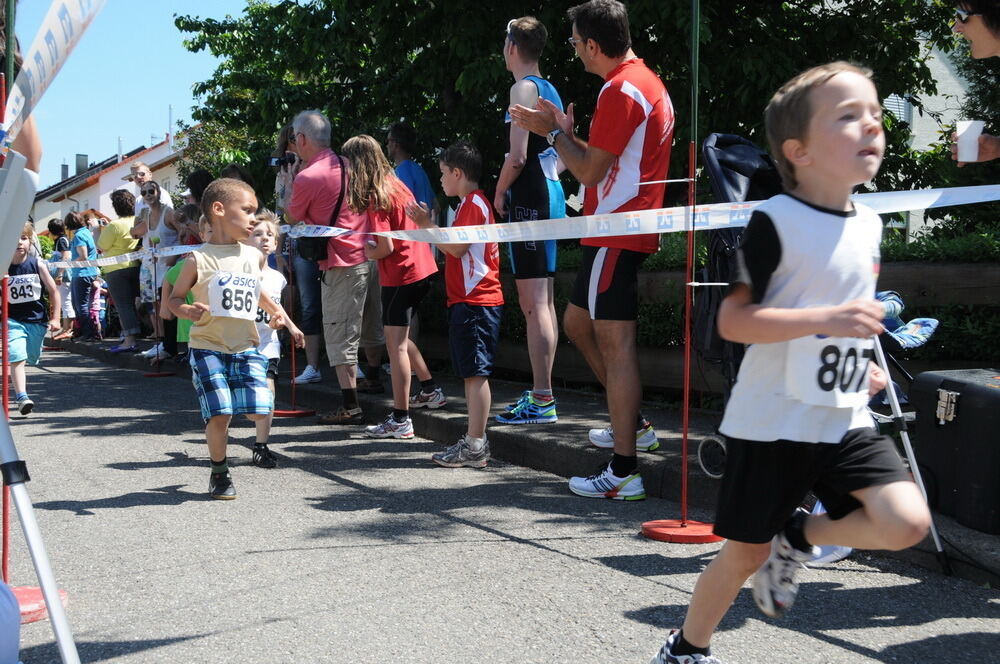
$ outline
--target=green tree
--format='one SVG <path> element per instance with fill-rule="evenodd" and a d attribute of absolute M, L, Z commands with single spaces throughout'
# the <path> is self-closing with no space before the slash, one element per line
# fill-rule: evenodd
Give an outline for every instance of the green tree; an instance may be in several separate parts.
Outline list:
<path fill-rule="evenodd" d="M 585 72 L 566 41 L 571 29 L 564 12 L 578 0 L 531 2 L 464 0 L 372 0 L 362 3 L 345 0 L 286 0 L 274 4 L 252 0 L 242 15 L 222 20 L 176 17 L 177 28 L 191 35 L 184 44 L 192 51 L 208 48 L 223 61 L 211 78 L 194 86 L 204 103 L 193 115 L 199 121 L 247 132 L 249 158 L 263 160 L 277 130 L 302 108 L 324 109 L 333 124 L 335 145 L 362 131 L 380 138 L 389 123 L 403 118 L 420 131 L 425 167 L 436 150 L 459 138 L 469 138 L 481 148 L 488 176 L 495 179 L 505 148 L 503 116 L 511 80 L 502 63 L 503 28 L 511 17 L 533 13 L 548 26 L 551 35 L 543 57 L 542 72 L 554 82 L 565 102 L 576 102 L 578 131 L 584 136 L 602 81 Z M 881 95 L 905 94 L 919 105 L 919 97 L 936 87 L 926 63 L 931 47 L 949 45 L 949 4 L 938 0 L 874 0 L 833 4 L 825 0 L 778 2 L 703 0 L 701 17 L 699 140 L 709 131 L 740 133 L 762 143 L 762 110 L 773 91 L 793 74 L 809 66 L 837 59 L 853 60 L 873 68 Z M 672 94 L 677 120 L 671 172 L 676 177 L 686 172 L 690 121 L 690 4 L 682 1 L 634 0 L 628 3 L 635 51 L 662 76 Z M 891 126 L 889 156 L 878 185 L 919 179 L 906 156 L 906 127 Z"/>

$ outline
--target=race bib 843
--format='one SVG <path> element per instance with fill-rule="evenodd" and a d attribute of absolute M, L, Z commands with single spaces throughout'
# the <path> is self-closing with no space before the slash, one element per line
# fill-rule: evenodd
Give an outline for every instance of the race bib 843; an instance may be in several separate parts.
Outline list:
<path fill-rule="evenodd" d="M 874 356 L 874 344 L 872 339 L 809 336 L 791 340 L 787 345 L 786 370 L 785 381 L 789 396 L 810 405 L 843 408 L 862 406 L 868 402 L 869 362 Z"/>
<path fill-rule="evenodd" d="M 209 283 L 208 293 L 211 316 L 216 316 L 252 320 L 256 319 L 257 307 L 259 295 L 259 280 L 250 275 L 240 273 L 218 272 Z"/>
<path fill-rule="evenodd" d="M 8 302 L 12 304 L 17 304 L 30 302 L 39 300 L 41 297 L 41 284 L 38 274 L 22 274 L 8 277 Z"/>

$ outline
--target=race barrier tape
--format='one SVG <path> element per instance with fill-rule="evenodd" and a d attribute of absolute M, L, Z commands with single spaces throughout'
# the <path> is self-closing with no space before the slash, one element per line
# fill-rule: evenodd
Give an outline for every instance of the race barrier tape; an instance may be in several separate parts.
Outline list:
<path fill-rule="evenodd" d="M 397 239 L 436 243 L 505 242 L 550 240 L 677 232 L 696 230 L 710 230 L 746 226 L 752 212 L 762 201 L 710 204 L 694 206 L 692 223 L 689 206 L 544 220 L 470 226 L 399 231 L 384 231 L 368 233 Z M 1000 184 L 964 187 L 860 194 L 852 198 L 882 214 L 986 202 L 1000 200 Z M 335 237 L 351 232 L 341 228 L 300 224 L 292 227 L 288 234 L 293 237 Z"/>
<path fill-rule="evenodd" d="M 689 206 L 535 221 L 401 231 L 383 231 L 364 234 L 384 236 L 396 239 L 436 243 L 513 242 L 584 238 L 688 231 L 691 227 Z M 1000 200 L 1000 184 L 965 187 L 859 194 L 853 199 L 881 214 L 987 202 Z M 710 230 L 746 226 L 753 210 L 764 201 L 709 204 L 693 207 L 693 230 Z M 181 245 L 154 250 L 148 249 L 119 256 L 83 261 L 49 262 L 50 267 L 80 267 L 113 265 L 152 256 L 163 257 L 184 254 L 199 249 L 201 245 Z M 336 237 L 355 233 L 342 228 L 299 223 L 293 226 L 282 225 L 280 231 L 292 237 Z"/>
<path fill-rule="evenodd" d="M 8 144 L 15 139 L 24 122 L 104 4 L 105 0 L 74 0 L 70 1 L 53 2 L 33 42 L 24 55 L 22 67 L 10 91 L 0 135 L 0 143 Z"/>

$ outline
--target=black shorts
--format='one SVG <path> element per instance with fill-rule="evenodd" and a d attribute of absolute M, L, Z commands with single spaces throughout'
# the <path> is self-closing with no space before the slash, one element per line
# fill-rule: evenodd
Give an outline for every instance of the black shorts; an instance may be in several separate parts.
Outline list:
<path fill-rule="evenodd" d="M 649 254 L 623 249 L 588 246 L 583 246 L 583 257 L 570 300 L 573 304 L 588 311 L 592 320 L 615 320 L 636 321 L 638 314 L 638 269 Z"/>
<path fill-rule="evenodd" d="M 878 434 L 874 429 L 855 429 L 846 433 L 841 442 L 836 444 L 795 442 L 786 440 L 765 442 L 726 438 L 726 466 L 719 493 L 714 532 L 721 537 L 747 543 L 767 543 L 779 532 L 810 491 L 822 502 L 832 520 L 840 519 L 862 506 L 849 492 L 894 482 L 911 480 L 890 437 Z"/>
<path fill-rule="evenodd" d="M 268 358 L 266 372 L 266 377 L 272 379 L 277 380 L 279 373 L 278 368 L 279 362 L 279 358 Z"/>
<path fill-rule="evenodd" d="M 429 276 L 420 280 L 401 286 L 383 286 L 381 291 L 382 319 L 383 326 L 394 326 L 405 327 L 409 326 L 412 316 L 416 312 L 416 308 L 429 291 L 431 287 L 433 276 Z"/>
<path fill-rule="evenodd" d="M 515 279 L 532 279 L 553 277 L 556 269 L 556 240 L 551 240 L 538 241 L 514 242 L 508 244 L 511 269 Z"/>

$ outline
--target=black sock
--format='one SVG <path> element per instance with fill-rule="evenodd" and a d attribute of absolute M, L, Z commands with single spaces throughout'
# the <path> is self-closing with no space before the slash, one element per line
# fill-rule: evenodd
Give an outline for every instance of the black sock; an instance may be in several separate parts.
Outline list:
<path fill-rule="evenodd" d="M 400 423 L 404 422 L 408 417 L 408 410 L 394 409 L 392 411 L 392 417 L 395 422 Z"/>
<path fill-rule="evenodd" d="M 645 418 L 643 416 L 640 411 L 637 416 L 636 431 L 641 430 L 645 428 L 646 424 Z"/>
<path fill-rule="evenodd" d="M 806 539 L 804 533 L 804 527 L 807 514 L 801 510 L 797 510 L 792 517 L 786 524 L 783 530 L 784 534 L 788 541 L 792 546 L 800 551 L 807 552 L 811 552 L 812 546 Z"/>
<path fill-rule="evenodd" d="M 420 381 L 421 391 L 428 394 L 436 390 L 437 386 L 433 377 L 431 379 Z"/>
<path fill-rule="evenodd" d="M 682 631 L 678 633 L 677 638 L 670 650 L 671 655 L 681 656 L 697 654 L 701 654 L 706 656 L 710 654 L 710 648 L 700 648 L 692 645 L 685 639 Z"/>
<path fill-rule="evenodd" d="M 626 477 L 636 472 L 637 468 L 637 456 L 626 456 L 615 453 L 610 465 L 612 473 L 618 477 Z"/>
<path fill-rule="evenodd" d="M 222 461 L 218 461 L 211 460 L 211 472 L 214 474 L 224 473 L 228 472 L 228 465 L 227 460 L 225 457 Z"/>
<path fill-rule="evenodd" d="M 360 408 L 357 395 L 357 390 L 354 388 L 342 388 L 342 407 L 347 410 L 352 410 Z"/>

